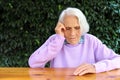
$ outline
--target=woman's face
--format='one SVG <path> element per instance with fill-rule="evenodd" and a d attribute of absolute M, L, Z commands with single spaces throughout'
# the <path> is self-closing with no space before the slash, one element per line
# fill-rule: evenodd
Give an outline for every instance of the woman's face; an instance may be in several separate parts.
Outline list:
<path fill-rule="evenodd" d="M 70 16 L 65 16 L 64 19 L 64 25 L 66 29 L 64 33 L 66 39 L 68 43 L 73 45 L 78 44 L 79 40 L 80 42 L 81 33 L 80 26 L 78 20 L 79 19 L 75 16 L 74 16 L 68 15 Z"/>

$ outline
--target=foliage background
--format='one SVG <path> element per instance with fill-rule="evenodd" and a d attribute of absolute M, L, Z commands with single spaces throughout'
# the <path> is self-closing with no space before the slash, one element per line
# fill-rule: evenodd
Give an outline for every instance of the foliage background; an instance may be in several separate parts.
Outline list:
<path fill-rule="evenodd" d="M 103 41 L 103 43 L 107 45 L 108 47 L 112 49 L 118 54 L 120 54 L 120 0 L 91 0 L 64 0 L 15 0 L 0 0 L 0 66 L 3 67 L 27 67 L 28 65 L 28 59 L 31 54 L 39 47 L 44 43 L 49 36 L 55 33 L 54 28 L 56 25 L 60 12 L 64 9 L 68 7 L 76 7 L 82 10 L 86 17 L 89 23 L 91 28 L 89 33 L 93 34 Z"/>

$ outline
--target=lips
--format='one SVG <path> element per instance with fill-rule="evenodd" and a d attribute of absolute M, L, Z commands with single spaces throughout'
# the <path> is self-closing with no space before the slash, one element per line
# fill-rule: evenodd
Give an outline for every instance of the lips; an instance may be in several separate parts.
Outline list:
<path fill-rule="evenodd" d="M 75 40 L 77 38 L 70 38 L 71 40 Z"/>

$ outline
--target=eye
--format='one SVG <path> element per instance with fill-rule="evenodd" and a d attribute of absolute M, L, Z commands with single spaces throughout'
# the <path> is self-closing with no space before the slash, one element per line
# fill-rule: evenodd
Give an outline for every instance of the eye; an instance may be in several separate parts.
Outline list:
<path fill-rule="evenodd" d="M 71 28 L 70 27 L 66 27 L 66 30 L 70 30 Z"/>
<path fill-rule="evenodd" d="M 76 26 L 75 29 L 78 30 L 80 29 L 80 26 Z"/>

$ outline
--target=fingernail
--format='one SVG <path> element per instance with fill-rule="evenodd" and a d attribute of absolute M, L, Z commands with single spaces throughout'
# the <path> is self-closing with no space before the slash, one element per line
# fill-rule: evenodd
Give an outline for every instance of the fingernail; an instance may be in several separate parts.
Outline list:
<path fill-rule="evenodd" d="M 79 74 L 79 76 L 82 76 L 82 74 Z"/>
<path fill-rule="evenodd" d="M 74 73 L 72 74 L 76 75 L 78 74 Z"/>

